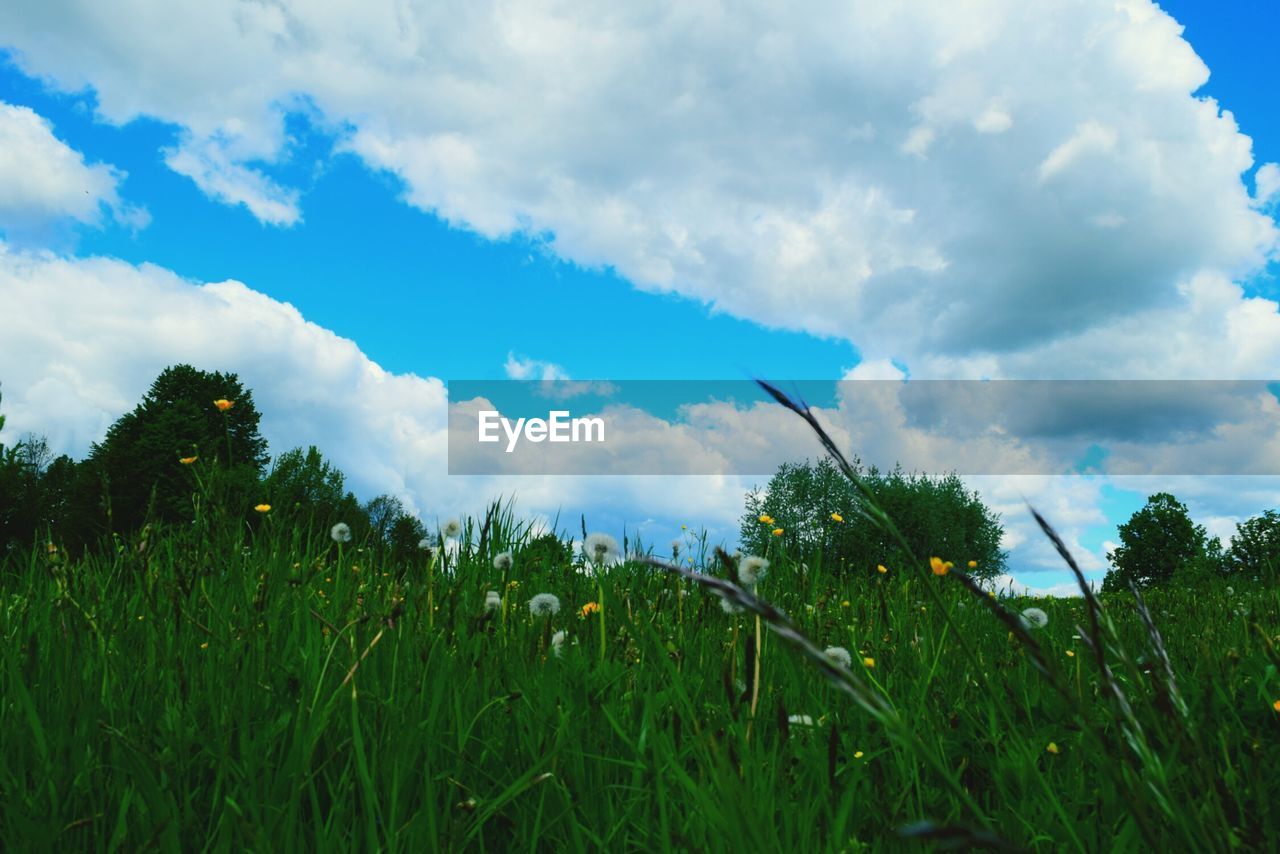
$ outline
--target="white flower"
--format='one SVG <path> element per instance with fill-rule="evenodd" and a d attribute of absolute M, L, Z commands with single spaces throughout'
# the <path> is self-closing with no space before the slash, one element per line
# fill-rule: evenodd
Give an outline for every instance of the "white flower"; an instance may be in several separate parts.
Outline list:
<path fill-rule="evenodd" d="M 502 598 L 498 591 L 490 590 L 486 593 L 484 606 L 486 611 L 496 611 L 501 608 Z"/>
<path fill-rule="evenodd" d="M 738 576 L 741 583 L 747 587 L 754 587 L 769 568 L 769 560 L 756 556 L 745 556 L 740 561 L 738 567 Z"/>
<path fill-rule="evenodd" d="M 1022 613 L 1022 621 L 1025 628 L 1043 628 L 1048 625 L 1049 620 L 1048 615 L 1042 610 L 1035 607 L 1025 609 Z"/>
<path fill-rule="evenodd" d="M 513 557 L 511 551 L 505 551 L 494 556 L 493 561 L 493 567 L 500 571 L 507 571 L 513 566 Z"/>
<path fill-rule="evenodd" d="M 420 539 L 418 543 L 418 549 L 425 550 L 429 551 L 433 546 L 431 539 L 425 537 Z"/>
<path fill-rule="evenodd" d="M 462 533 L 462 526 L 459 520 L 455 518 L 451 518 L 445 522 L 442 528 L 442 533 L 445 538 L 456 538 Z"/>
<path fill-rule="evenodd" d="M 837 663 L 850 670 L 852 663 L 852 657 L 849 651 L 842 647 L 834 646 L 828 648 L 824 651 L 827 656 Z"/>
<path fill-rule="evenodd" d="M 530 612 L 533 616 L 544 616 L 548 617 L 557 614 L 560 609 L 560 601 L 554 594 L 546 593 L 541 593 L 536 595 L 529 601 L 528 605 Z"/>
<path fill-rule="evenodd" d="M 619 547 L 616 539 L 609 535 L 597 532 L 587 536 L 583 544 L 582 549 L 584 556 L 589 562 L 598 567 L 605 565 L 614 561 L 619 553 Z"/>
<path fill-rule="evenodd" d="M 811 727 L 815 725 L 811 716 L 797 714 L 788 716 L 788 724 L 795 726 L 800 726 Z"/>
<path fill-rule="evenodd" d="M 567 638 L 567 632 L 564 630 L 559 630 L 552 635 L 551 640 L 551 645 L 554 655 L 558 657 L 562 656 L 563 646 Z"/>
<path fill-rule="evenodd" d="M 1226 593 L 1229 595 L 1234 595 L 1234 588 L 1231 586 L 1227 586 L 1226 589 Z"/>
<path fill-rule="evenodd" d="M 339 522 L 332 527 L 330 533 L 331 539 L 338 544 L 350 542 L 352 538 L 351 528 L 345 523 Z"/>

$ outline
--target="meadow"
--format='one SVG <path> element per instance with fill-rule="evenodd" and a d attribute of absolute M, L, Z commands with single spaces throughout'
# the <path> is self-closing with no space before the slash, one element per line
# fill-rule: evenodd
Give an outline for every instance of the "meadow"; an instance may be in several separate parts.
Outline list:
<path fill-rule="evenodd" d="M 1055 850 L 1261 850 L 1280 837 L 1280 592 L 1272 585 L 1155 590 L 1033 602 L 981 589 L 966 572 L 966 555 L 922 556 L 904 566 L 833 567 L 819 554 L 766 553 L 767 566 L 716 551 L 690 532 L 677 550 L 585 536 L 585 554 L 569 549 L 570 536 L 539 535 L 502 506 L 433 535 L 413 559 L 392 560 L 335 528 L 278 524 L 268 509 L 252 528 L 216 506 L 199 506 L 195 525 L 147 529 L 72 558 L 53 540 L 4 563 L 0 571 L 0 836 L 8 849 L 313 850 L 894 850 L 944 847 Z"/>

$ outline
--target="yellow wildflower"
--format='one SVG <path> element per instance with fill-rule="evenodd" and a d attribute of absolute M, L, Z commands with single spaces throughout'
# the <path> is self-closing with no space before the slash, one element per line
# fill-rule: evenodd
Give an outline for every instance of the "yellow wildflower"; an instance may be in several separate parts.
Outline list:
<path fill-rule="evenodd" d="M 180 464 L 185 465 L 191 465 L 197 461 L 198 457 L 199 456 L 194 455 L 186 457 L 183 457 L 179 459 Z"/>
<path fill-rule="evenodd" d="M 875 658 L 868 656 L 863 658 L 864 665 L 868 668 L 875 668 Z"/>
<path fill-rule="evenodd" d="M 882 564 L 877 564 L 877 572 L 881 574 L 886 574 L 888 571 L 887 567 Z"/>
<path fill-rule="evenodd" d="M 975 560 L 969 560 L 967 564 L 968 568 L 973 569 L 978 566 L 978 562 Z"/>
<path fill-rule="evenodd" d="M 598 613 L 600 610 L 600 605 L 594 601 L 590 601 L 582 606 L 581 613 L 581 617 L 585 618 L 594 613 Z"/>
<path fill-rule="evenodd" d="M 259 513 L 262 514 L 268 513 L 271 509 L 271 505 L 266 503 L 262 503 L 255 505 L 254 510 Z"/>
<path fill-rule="evenodd" d="M 213 400 L 213 404 L 220 412 L 226 412 L 234 406 L 234 402 L 224 398 L 222 399 Z"/>
<path fill-rule="evenodd" d="M 1055 742 L 1050 742 L 1046 748 L 1046 750 L 1048 753 L 1056 755 L 1060 753 L 1060 749 Z"/>
<path fill-rule="evenodd" d="M 781 536 L 784 532 L 783 528 L 774 528 L 772 532 L 772 536 Z"/>
<path fill-rule="evenodd" d="M 858 750 L 860 751 L 855 751 L 854 756 L 855 759 L 859 759 L 863 757 L 864 755 L 863 751 Z"/>
<path fill-rule="evenodd" d="M 944 562 L 937 555 L 930 558 L 931 569 L 934 575 L 939 576 L 945 576 L 954 565 L 953 563 L 948 561 Z"/>
<path fill-rule="evenodd" d="M 770 525 L 774 524 L 774 519 L 766 514 L 761 514 L 759 517 L 759 521 L 763 524 Z"/>
<path fill-rule="evenodd" d="M 832 521 L 839 523 L 844 521 L 842 515 L 837 512 L 833 512 L 830 517 Z"/>

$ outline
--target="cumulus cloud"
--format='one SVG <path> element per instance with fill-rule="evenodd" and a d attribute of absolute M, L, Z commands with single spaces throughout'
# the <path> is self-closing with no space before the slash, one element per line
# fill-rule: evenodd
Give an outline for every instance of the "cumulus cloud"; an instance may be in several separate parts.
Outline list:
<path fill-rule="evenodd" d="M 108 164 L 86 164 L 83 155 L 57 138 L 50 123 L 29 108 L 0 102 L 0 231 L 21 234 L 54 221 L 68 219 L 93 226 L 101 225 L 105 211 L 122 223 L 135 227 L 145 227 L 148 218 L 144 210 L 124 204 L 117 193 L 125 174 Z"/>
<path fill-rule="evenodd" d="M 258 165 L 289 156 L 283 119 L 305 98 L 308 114 L 371 167 L 399 177 L 405 201 L 488 237 L 530 233 L 574 263 L 609 266 L 643 289 L 679 293 L 760 323 L 848 339 L 870 360 L 906 363 L 916 376 L 1030 376 L 1094 368 L 1092 340 L 1122 327 L 1129 333 L 1106 343 L 1112 375 L 1173 376 L 1172 367 L 1147 357 L 1161 330 L 1125 327 L 1131 318 L 1163 312 L 1184 328 L 1190 318 L 1213 325 L 1262 308 L 1235 292 L 1204 306 L 1199 281 L 1235 281 L 1263 265 L 1276 249 L 1277 230 L 1259 201 L 1274 195 L 1274 170 L 1259 170 L 1252 196 L 1241 178 L 1252 166 L 1249 140 L 1214 100 L 1195 95 L 1209 74 L 1173 19 L 1148 0 L 1091 0 L 1070 4 L 937 0 L 889 9 L 876 2 L 819 4 L 804 15 L 766 4 L 727 10 L 702 4 L 403 3 L 281 5 L 133 0 L 111 8 L 72 0 L 18 0 L 0 9 L 0 23 L 23 68 L 68 89 L 93 85 L 102 117 L 119 123 L 146 114 L 180 125 L 187 139 L 168 160 L 218 199 L 247 205 L 263 221 L 287 225 L 300 215 L 296 191 L 268 182 Z M 1235 354 L 1220 369 L 1269 369 Z"/>

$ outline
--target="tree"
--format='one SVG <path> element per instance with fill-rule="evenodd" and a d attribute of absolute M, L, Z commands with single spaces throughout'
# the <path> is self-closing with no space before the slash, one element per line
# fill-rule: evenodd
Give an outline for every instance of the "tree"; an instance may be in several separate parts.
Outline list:
<path fill-rule="evenodd" d="M 235 374 L 202 371 L 186 364 L 166 368 L 156 379 L 138 406 L 111 425 L 103 441 L 94 445 L 86 462 L 107 491 L 108 524 L 115 530 L 131 530 L 150 517 L 161 521 L 176 522 L 190 519 L 195 485 L 192 468 L 178 463 L 181 458 L 196 457 L 202 472 L 217 472 L 226 506 L 251 505 L 267 458 L 265 440 L 259 432 L 260 417 L 249 390 L 244 388 Z M 231 402 L 229 407 L 214 406 L 219 399 Z"/>
<path fill-rule="evenodd" d="M 1213 554 L 1205 529 L 1192 521 L 1185 505 L 1169 493 L 1159 493 L 1149 497 L 1145 505 L 1118 529 L 1121 545 L 1107 555 L 1114 568 L 1104 579 L 1104 591 L 1124 590 L 1130 580 L 1139 587 L 1166 583 L 1182 570 L 1197 575 L 1209 575 L 1203 568 Z"/>
<path fill-rule="evenodd" d="M 835 466 L 825 459 L 815 464 L 783 464 L 764 490 L 749 494 L 739 536 L 743 550 L 763 555 L 778 540 L 804 555 L 821 551 L 825 565 L 868 570 L 879 564 L 901 569 L 910 558 L 893 539 L 859 511 L 864 502 L 860 492 Z M 1002 532 L 998 515 L 985 506 L 978 493 L 968 490 L 955 474 L 936 477 L 909 475 L 898 469 L 885 474 L 875 469 L 863 470 L 855 459 L 857 471 L 907 541 L 913 557 L 923 561 L 934 555 L 957 562 L 976 561 L 975 575 L 991 578 L 1004 572 L 1007 555 L 1000 547 Z M 783 533 L 775 538 L 773 530 L 780 528 Z M 760 522 L 762 515 L 773 521 Z"/>
<path fill-rule="evenodd" d="M 1240 523 L 1227 551 L 1225 561 L 1227 571 L 1247 578 L 1274 579 L 1280 572 L 1280 514 L 1273 510 L 1267 510 L 1262 514 Z"/>

